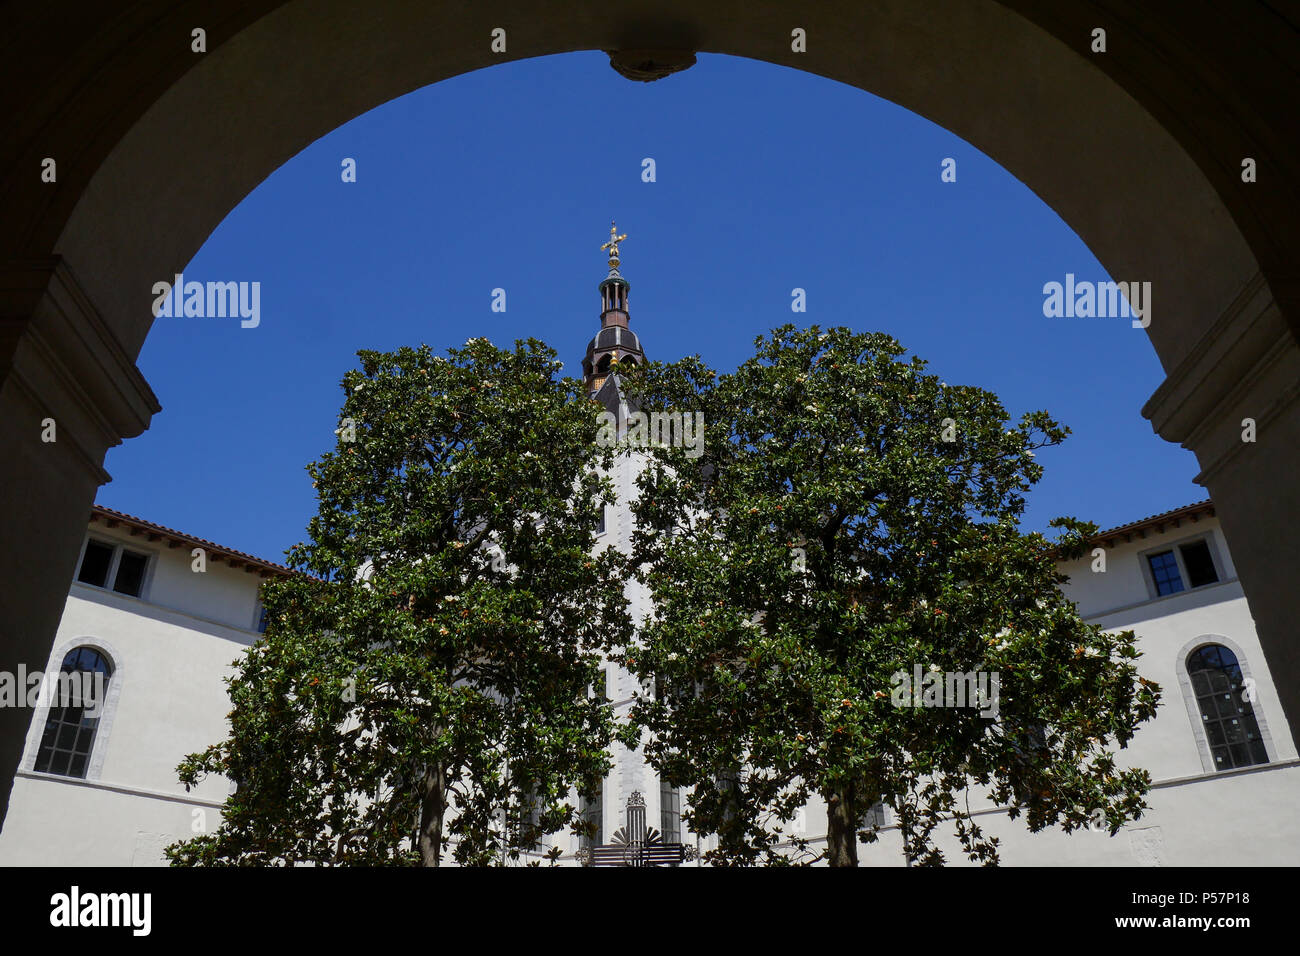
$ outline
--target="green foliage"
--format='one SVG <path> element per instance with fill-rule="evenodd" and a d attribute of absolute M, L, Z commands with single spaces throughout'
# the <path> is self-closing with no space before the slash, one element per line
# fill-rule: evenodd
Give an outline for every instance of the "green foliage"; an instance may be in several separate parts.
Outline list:
<path fill-rule="evenodd" d="M 811 793 L 829 805 L 831 864 L 856 864 L 856 831 L 869 843 L 876 835 L 860 821 L 877 800 L 895 809 L 910 858 L 924 864 L 944 861 L 932 835 L 948 820 L 971 860 L 997 862 L 997 847 L 965 809 L 967 788 L 978 786 L 1035 832 L 1055 823 L 1074 831 L 1099 807 L 1113 832 L 1140 814 L 1150 777 L 1142 769 L 1117 770 L 1112 745 L 1123 746 L 1155 711 L 1160 688 L 1136 675 L 1133 632 L 1112 635 L 1084 622 L 1061 593 L 1055 553 L 1078 553 L 1092 526 L 1061 518 L 1057 542 L 1018 530 L 1026 492 L 1043 474 L 1034 450 L 1061 442 L 1069 432 L 1041 411 L 1013 423 L 995 395 L 975 387 L 947 386 L 887 335 L 786 326 L 756 340 L 756 354 L 731 375 L 718 375 L 696 359 L 645 367 L 627 375 L 627 387 L 645 410 L 704 412 L 704 457 L 691 460 L 682 447 L 656 446 L 639 480 L 633 559 L 656 604 L 655 616 L 619 659 L 660 693 L 635 705 L 633 719 L 646 730 L 646 756 L 673 784 L 695 787 L 684 815 L 695 831 L 720 835 L 713 863 L 790 862 L 783 840 L 813 856 L 811 849 L 782 830 Z M 918 664 L 927 672 L 997 672 L 1002 680 L 996 721 L 976 707 L 896 707 L 894 675 Z"/>
<path fill-rule="evenodd" d="M 338 446 L 308 467 L 320 501 L 306 542 L 290 549 L 290 564 L 301 574 L 265 585 L 266 637 L 247 651 L 230 683 L 230 737 L 178 767 L 187 789 L 212 773 L 238 781 L 218 830 L 168 848 L 173 863 L 197 865 L 439 864 L 451 844 L 456 862 L 481 866 L 517 856 L 543 835 L 577 823 L 569 789 L 592 793 L 607 771 L 614 729 L 607 706 L 588 692 L 608 641 L 626 641 L 629 625 L 616 553 L 592 556 L 599 507 L 613 492 L 598 468 L 612 459 L 595 444 L 599 408 L 582 397 L 580 382 L 560 378 L 554 352 L 532 339 L 507 352 L 477 338 L 441 358 L 426 346 L 389 353 L 360 351 L 360 369 L 346 373 Z"/>

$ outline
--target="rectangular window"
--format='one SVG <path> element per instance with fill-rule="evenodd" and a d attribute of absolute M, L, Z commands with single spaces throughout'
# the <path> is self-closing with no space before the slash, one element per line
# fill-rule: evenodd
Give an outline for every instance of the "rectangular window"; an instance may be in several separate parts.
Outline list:
<path fill-rule="evenodd" d="M 599 515 L 597 529 L 597 534 L 602 534 L 606 532 L 606 509 L 603 504 L 599 506 Z"/>
<path fill-rule="evenodd" d="M 723 803 L 723 819 L 724 825 L 736 819 L 736 811 L 740 798 L 740 790 L 742 782 L 742 773 L 738 770 L 732 770 L 716 775 L 715 782 Z"/>
<path fill-rule="evenodd" d="M 525 798 L 525 806 L 522 813 L 519 827 L 518 840 L 522 849 L 537 851 L 544 848 L 540 826 L 544 807 L 542 798 L 531 794 Z"/>
<path fill-rule="evenodd" d="M 879 801 L 866 811 L 860 822 L 860 826 L 864 829 L 884 828 L 888 822 L 887 809 L 883 801 Z"/>
<path fill-rule="evenodd" d="M 1202 539 L 1179 547 L 1180 552 L 1187 575 L 1189 587 L 1194 588 L 1219 581 L 1207 540 Z"/>
<path fill-rule="evenodd" d="M 681 826 L 680 791 L 666 781 L 661 780 L 660 802 L 661 806 L 661 826 L 662 838 L 665 843 L 681 843 Z"/>
<path fill-rule="evenodd" d="M 583 822 L 586 826 L 580 838 L 580 846 L 586 850 L 603 843 L 603 816 L 602 812 L 603 794 L 603 784 L 599 786 L 591 797 L 581 797 L 579 811 Z"/>
<path fill-rule="evenodd" d="M 1208 538 L 1201 538 L 1161 551 L 1146 555 L 1152 583 L 1158 596 L 1163 596 L 1201 587 L 1218 582 L 1219 576 Z"/>
<path fill-rule="evenodd" d="M 137 597 L 141 596 L 150 555 L 129 551 L 122 546 L 107 542 L 90 539 L 87 543 L 76 581 L 101 588 L 111 587 L 116 592 Z"/>
<path fill-rule="evenodd" d="M 1150 555 L 1147 558 L 1153 581 L 1158 595 L 1162 596 L 1180 592 L 1184 589 L 1176 558 L 1172 550 Z"/>
<path fill-rule="evenodd" d="M 113 588 L 116 592 L 138 597 L 141 593 L 145 571 L 148 561 L 148 556 L 123 550 L 120 556 Z"/>
<path fill-rule="evenodd" d="M 98 587 L 105 587 L 114 551 L 113 546 L 91 540 L 87 542 L 84 556 L 77 577 L 78 581 Z"/>

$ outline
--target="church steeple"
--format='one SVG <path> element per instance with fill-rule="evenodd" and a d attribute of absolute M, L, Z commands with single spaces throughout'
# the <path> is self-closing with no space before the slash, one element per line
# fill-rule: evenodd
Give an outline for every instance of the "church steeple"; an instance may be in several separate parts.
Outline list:
<path fill-rule="evenodd" d="M 629 328 L 628 299 L 630 286 L 619 272 L 619 244 L 628 238 L 626 234 L 619 235 L 612 220 L 609 241 L 601 245 L 601 249 L 608 251 L 609 273 L 598 287 L 601 297 L 601 329 L 589 344 L 583 362 L 584 382 L 588 395 L 594 395 L 599 392 L 608 377 L 620 365 L 635 365 L 645 362 L 644 353 L 638 338 Z"/>

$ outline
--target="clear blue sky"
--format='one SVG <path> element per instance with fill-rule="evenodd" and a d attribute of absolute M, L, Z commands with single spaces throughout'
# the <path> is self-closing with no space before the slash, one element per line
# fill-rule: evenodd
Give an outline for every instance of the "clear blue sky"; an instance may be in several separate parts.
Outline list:
<path fill-rule="evenodd" d="M 1158 438 L 1138 411 L 1164 377 L 1146 335 L 1126 319 L 1044 318 L 1044 282 L 1108 278 L 1098 261 L 1059 216 L 1003 168 L 941 127 L 861 90 L 798 71 L 732 57 L 704 56 L 687 72 L 648 85 L 625 81 L 594 51 L 504 64 L 421 89 L 358 117 L 292 158 L 233 209 L 185 270 L 187 280 L 261 281 L 261 324 L 248 330 L 232 319 L 158 318 L 138 362 L 164 407 L 146 433 L 109 452 L 99 503 L 273 560 L 302 538 L 316 502 L 304 465 L 334 444 L 343 375 L 361 348 L 386 350 L 426 342 L 439 351 L 480 334 L 503 346 L 531 334 L 554 346 L 574 376 L 596 327 L 610 218 L 626 233 L 622 271 L 631 284 L 630 317 L 651 358 L 670 360 L 694 352 L 722 371 L 751 355 L 754 336 L 789 321 L 886 331 L 925 359 L 945 381 L 991 388 L 1014 414 L 1045 407 L 1074 431 L 1064 446 L 1039 453 L 1047 474 L 1031 495 L 1025 526 L 1042 530 L 1053 515 L 1070 514 L 1110 527 L 1205 497 L 1192 454 Z M 807 289 L 807 314 L 791 313 L 791 289 Z M 357 159 L 358 182 L 340 182 L 342 158 Z M 943 158 L 957 158 L 957 183 L 939 181 Z M 490 311 L 492 289 L 508 294 L 505 314 Z M 656 160 L 657 182 L 641 182 L 644 157 Z"/>

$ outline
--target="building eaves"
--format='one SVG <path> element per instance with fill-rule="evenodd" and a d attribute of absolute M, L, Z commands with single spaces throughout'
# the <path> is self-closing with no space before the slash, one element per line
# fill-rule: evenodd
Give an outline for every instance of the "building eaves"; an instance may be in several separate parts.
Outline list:
<path fill-rule="evenodd" d="M 123 527 L 133 536 L 142 535 L 150 542 L 167 542 L 169 548 L 190 547 L 200 547 L 205 549 L 207 561 L 225 562 L 232 568 L 242 568 L 249 573 L 258 573 L 260 577 L 291 576 L 296 573 L 285 566 L 230 548 L 96 504 L 92 506 L 90 524 L 103 522 L 104 526 L 111 529 Z"/>
<path fill-rule="evenodd" d="M 1112 549 L 1118 541 L 1131 542 L 1134 538 L 1143 539 L 1150 533 L 1163 533 L 1168 527 L 1177 528 L 1184 522 L 1197 523 L 1202 517 L 1214 517 L 1217 511 L 1211 499 L 1204 500 L 1141 519 L 1125 525 L 1099 532 L 1088 540 L 1089 544 L 1103 543 Z"/>

